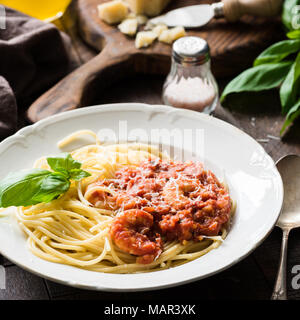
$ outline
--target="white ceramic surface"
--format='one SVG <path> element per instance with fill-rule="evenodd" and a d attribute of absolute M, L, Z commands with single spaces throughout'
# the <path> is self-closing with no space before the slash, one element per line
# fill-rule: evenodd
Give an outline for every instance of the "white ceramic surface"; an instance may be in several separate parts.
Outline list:
<path fill-rule="evenodd" d="M 237 209 L 229 235 L 221 246 L 200 258 L 176 268 L 155 272 L 123 275 L 92 272 L 69 266 L 48 262 L 34 256 L 26 247 L 26 239 L 12 216 L 0 219 L 0 252 L 10 260 L 25 269 L 48 279 L 69 285 L 94 290 L 117 291 L 139 291 L 170 287 L 210 276 L 233 265 L 246 256 L 259 245 L 273 228 L 281 209 L 283 198 L 283 187 L 281 178 L 273 161 L 256 141 L 240 130 L 220 120 L 200 113 L 163 106 L 151 106 L 143 104 L 126 103 L 120 104 L 98 106 L 80 109 L 53 116 L 23 129 L 0 144 L 0 179 L 9 172 L 32 167 L 34 160 L 42 156 L 60 153 L 56 143 L 65 136 L 80 129 L 89 129 L 97 132 L 104 128 L 112 129 L 117 133 L 119 126 L 119 120 L 127 120 L 128 130 L 142 128 L 147 131 L 157 128 L 176 129 L 198 129 L 202 132 L 201 145 L 191 152 L 189 144 L 185 144 L 184 148 L 191 157 L 204 161 L 206 166 L 216 172 L 217 176 L 223 175 L 224 170 L 231 194 L 237 200 Z"/>

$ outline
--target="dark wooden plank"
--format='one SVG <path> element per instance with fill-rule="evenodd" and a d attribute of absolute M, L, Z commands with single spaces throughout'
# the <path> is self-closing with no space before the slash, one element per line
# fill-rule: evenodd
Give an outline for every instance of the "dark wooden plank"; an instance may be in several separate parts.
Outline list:
<path fill-rule="evenodd" d="M 52 300 L 61 299 L 96 299 L 110 301 L 108 300 L 118 299 L 122 299 L 125 294 L 118 294 L 106 292 L 90 291 L 63 285 L 52 281 L 46 280 L 47 289 Z"/>
<path fill-rule="evenodd" d="M 123 303 L 125 300 L 126 294 L 124 293 L 120 293 L 102 292 L 96 291 L 80 290 L 76 290 L 75 292 L 71 294 L 55 296 L 55 297 L 51 299 L 56 300 L 96 300 L 105 301 L 109 303 L 113 303 L 114 302 L 119 301 Z"/>
<path fill-rule="evenodd" d="M 43 279 L 28 272 L 16 266 L 10 266 L 5 268 L 6 276 L 6 289 L 0 290 L 0 300 L 48 300 L 49 298 Z"/>
<path fill-rule="evenodd" d="M 253 254 L 254 258 L 258 265 L 261 269 L 267 280 L 270 287 L 274 286 L 276 274 L 277 274 L 279 258 L 281 241 L 281 232 L 279 228 L 274 228 L 274 229 L 265 241 L 255 250 Z"/>
<path fill-rule="evenodd" d="M 117 82 L 113 85 L 108 88 L 105 92 L 102 92 L 96 95 L 93 104 L 103 104 L 128 102 L 140 102 L 152 104 L 162 104 L 161 95 L 162 88 L 164 80 L 164 77 L 158 76 L 146 76 L 142 74 L 126 78 L 126 82 Z M 118 92 L 118 94 L 113 94 L 113 92 Z"/>
<path fill-rule="evenodd" d="M 1 265 L 7 266 L 11 266 L 14 264 L 12 262 L 7 259 L 3 257 L 2 258 L 2 264 L 1 261 L 1 257 L 0 260 L 0 265 L 3 264 Z"/>
<path fill-rule="evenodd" d="M 51 299 L 62 296 L 69 295 L 75 295 L 77 292 L 78 294 L 79 289 L 78 289 L 68 286 L 63 285 L 52 281 L 46 280 L 45 281 L 47 288 L 48 291 L 51 298 Z"/>
<path fill-rule="evenodd" d="M 274 286 L 278 268 L 280 253 L 281 241 L 282 233 L 279 228 L 275 228 L 270 235 L 264 242 L 254 253 L 254 257 L 265 276 L 270 286 Z M 291 232 L 289 240 L 288 252 L 287 271 L 287 280 L 288 298 L 293 299 L 300 300 L 300 289 L 296 289 L 292 287 L 292 279 L 296 274 L 292 274 L 292 268 L 297 265 L 300 265 L 300 253 L 299 249 L 300 245 L 300 228 Z"/>

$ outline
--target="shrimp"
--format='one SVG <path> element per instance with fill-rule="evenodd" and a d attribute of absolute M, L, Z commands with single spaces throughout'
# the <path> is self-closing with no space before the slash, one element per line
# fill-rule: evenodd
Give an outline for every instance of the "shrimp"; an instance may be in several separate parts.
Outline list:
<path fill-rule="evenodd" d="M 101 208 L 101 207 L 105 207 L 108 209 L 116 209 L 115 200 L 117 191 L 118 183 L 116 180 L 112 179 L 107 179 L 105 180 L 100 180 L 95 182 L 91 184 L 87 187 L 84 195 L 85 199 L 93 205 L 93 206 Z"/>
<path fill-rule="evenodd" d="M 193 203 L 193 199 L 199 197 L 199 190 L 201 190 L 201 182 L 196 179 L 192 179 L 181 177 L 177 179 L 170 179 L 166 184 L 162 192 L 163 197 L 165 202 L 176 210 L 182 210 L 189 206 Z"/>
<path fill-rule="evenodd" d="M 140 264 L 149 264 L 158 258 L 162 251 L 162 241 L 159 234 L 154 235 L 151 229 L 153 225 L 153 216 L 145 211 L 137 209 L 132 209 L 124 211 L 117 215 L 111 225 L 110 234 L 115 244 L 122 250 L 131 254 L 138 256 L 136 262 Z"/>

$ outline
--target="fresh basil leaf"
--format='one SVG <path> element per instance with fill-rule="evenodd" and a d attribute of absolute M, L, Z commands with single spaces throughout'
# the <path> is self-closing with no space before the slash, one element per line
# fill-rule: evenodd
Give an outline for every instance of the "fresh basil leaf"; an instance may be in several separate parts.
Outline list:
<path fill-rule="evenodd" d="M 259 65 L 246 70 L 239 75 L 235 78 L 226 86 L 220 99 L 224 106 L 226 106 L 226 97 L 233 93 L 246 92 L 256 92 L 260 91 L 267 90 L 278 87 L 282 83 L 289 71 L 292 64 L 292 61 L 287 61 L 283 62 L 269 64 Z"/>
<path fill-rule="evenodd" d="M 47 178 L 50 174 L 49 170 L 35 169 L 17 172 L 10 174 L 0 182 L 0 206 L 5 208 L 11 206 L 26 206 L 39 203 L 39 201 L 32 200 L 32 196 L 38 192 L 41 187 L 45 178 Z"/>
<path fill-rule="evenodd" d="M 62 153 L 62 154 L 56 157 L 51 157 L 47 158 L 47 161 L 50 167 L 53 171 L 57 171 L 63 173 L 63 174 L 67 171 L 69 171 L 73 169 L 80 169 L 81 167 L 81 163 L 72 158 L 70 154 L 68 153 Z"/>
<path fill-rule="evenodd" d="M 69 171 L 70 179 L 73 180 L 78 181 L 84 178 L 91 176 L 91 174 L 86 171 L 79 169 L 73 169 Z"/>
<path fill-rule="evenodd" d="M 288 30 L 295 30 L 293 23 L 297 17 L 295 16 L 300 13 L 298 12 L 297 14 L 296 6 L 300 5 L 300 0 L 285 0 L 283 5 L 282 16 L 282 21 L 285 26 Z"/>
<path fill-rule="evenodd" d="M 288 126 L 295 120 L 300 116 L 300 98 L 297 103 L 290 109 L 286 117 L 285 121 L 281 130 L 280 133 L 282 135 Z"/>
<path fill-rule="evenodd" d="M 57 168 L 55 172 L 58 173 L 62 174 L 64 176 L 68 179 L 70 179 L 69 171 L 68 171 L 65 169 L 61 168 Z"/>
<path fill-rule="evenodd" d="M 64 153 L 57 157 L 51 157 L 47 159 L 49 165 L 54 172 L 41 169 L 33 169 L 10 174 L 0 182 L 0 207 L 5 208 L 11 206 L 29 206 L 44 202 L 45 203 L 49 202 L 57 198 L 68 190 L 70 186 L 70 179 L 75 180 L 80 180 L 91 175 L 87 172 L 80 169 L 81 163 L 73 159 L 70 154 Z"/>
<path fill-rule="evenodd" d="M 299 30 L 295 30 L 291 31 L 286 34 L 288 38 L 293 39 L 300 39 L 300 28 Z"/>
<path fill-rule="evenodd" d="M 291 54 L 300 51 L 300 40 L 296 39 L 298 40 L 286 40 L 276 43 L 268 48 L 259 55 L 254 62 L 254 66 L 256 66 L 267 63 L 274 63 L 282 61 L 285 58 Z"/>
<path fill-rule="evenodd" d="M 64 193 L 68 190 L 70 186 L 70 182 L 64 175 L 56 173 L 50 173 L 49 175 L 44 178 L 37 192 L 32 196 L 32 200 L 36 203 L 42 203 L 42 202 L 46 203 L 51 201 L 56 198 L 60 195 Z"/>
<path fill-rule="evenodd" d="M 282 106 L 282 110 L 284 114 L 286 114 L 290 108 L 294 105 L 297 99 L 297 95 L 300 94 L 300 53 L 299 53 L 289 72 L 281 86 L 280 91 L 280 97 Z"/>

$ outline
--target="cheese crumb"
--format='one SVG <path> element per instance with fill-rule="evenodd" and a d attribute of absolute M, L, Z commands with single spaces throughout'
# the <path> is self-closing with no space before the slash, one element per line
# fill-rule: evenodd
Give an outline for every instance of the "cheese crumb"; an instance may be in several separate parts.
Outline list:
<path fill-rule="evenodd" d="M 152 44 L 157 37 L 157 36 L 154 32 L 150 31 L 140 31 L 142 32 L 138 32 L 137 37 L 136 35 L 135 45 L 137 49 L 144 47 L 144 48 L 147 47 Z"/>
<path fill-rule="evenodd" d="M 163 31 L 168 30 L 167 26 L 163 24 L 159 24 L 161 25 L 156 25 L 151 31 L 155 33 L 156 35 L 157 33 L 157 37 L 159 37 Z"/>
<path fill-rule="evenodd" d="M 128 13 L 128 7 L 120 0 L 113 0 L 115 1 L 111 1 L 98 5 L 98 13 L 100 18 L 104 21 L 109 24 L 114 24 L 119 23 L 126 18 L 126 17 Z"/>
<path fill-rule="evenodd" d="M 135 13 L 131 12 L 127 15 L 126 19 L 136 19 L 137 17 Z"/>
<path fill-rule="evenodd" d="M 162 42 L 170 44 L 174 41 L 182 37 L 186 36 L 186 33 L 184 28 L 180 26 L 179 26 L 171 29 L 162 31 L 162 32 L 159 37 L 159 41 Z"/>
<path fill-rule="evenodd" d="M 148 19 L 145 15 L 139 15 L 136 17 L 139 25 L 145 25 L 147 23 Z"/>
<path fill-rule="evenodd" d="M 123 33 L 131 36 L 135 35 L 137 31 L 138 23 L 137 19 L 134 19 L 130 18 L 122 21 L 122 23 L 118 25 L 119 30 Z"/>
<path fill-rule="evenodd" d="M 135 13 L 131 12 L 127 15 L 126 19 L 137 19 L 138 25 L 145 25 L 147 23 L 148 19 L 145 15 L 136 15 Z"/>

